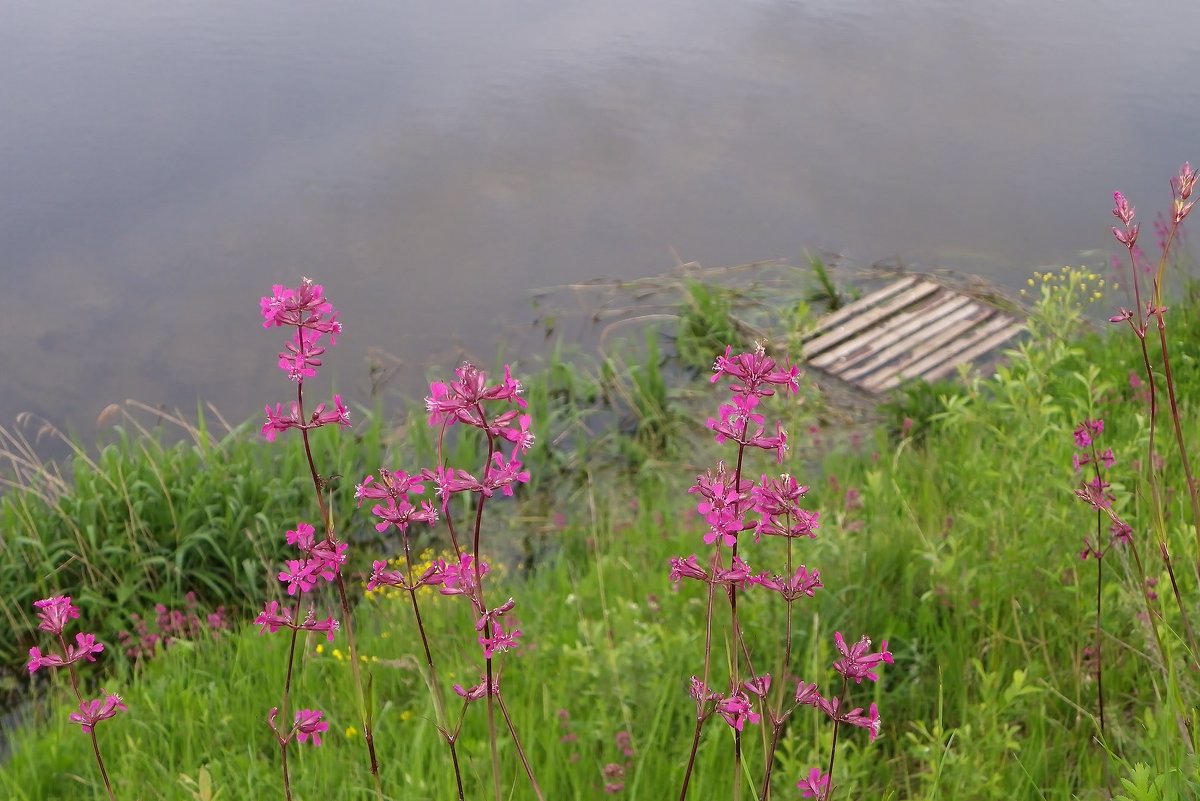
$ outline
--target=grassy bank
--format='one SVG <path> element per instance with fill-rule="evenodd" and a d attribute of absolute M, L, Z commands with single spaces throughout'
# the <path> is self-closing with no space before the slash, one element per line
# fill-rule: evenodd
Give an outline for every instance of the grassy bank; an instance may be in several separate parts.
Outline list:
<path fill-rule="evenodd" d="M 798 560 L 820 569 L 825 589 L 796 605 L 790 681 L 830 682 L 834 631 L 887 639 L 895 661 L 856 693 L 855 705 L 877 703 L 884 720 L 879 741 L 855 731 L 838 739 L 836 797 L 944 799 L 1195 798 L 1200 778 L 1189 729 L 1198 695 L 1183 626 L 1199 595 L 1186 483 L 1164 428 L 1157 433 L 1164 497 L 1155 505 L 1147 488 L 1149 422 L 1137 340 L 1124 331 L 1094 332 L 1083 321 L 1093 293 L 1083 272 L 1040 281 L 1029 337 L 994 375 L 906 393 L 884 426 L 863 440 L 839 434 L 836 414 L 808 388 L 803 409 L 790 396 L 769 408 L 785 418 L 802 455 L 782 467 L 755 454 L 749 475 L 789 469 L 812 488 L 804 504 L 822 514 L 817 540 L 798 543 Z M 504 693 L 546 799 L 677 797 L 696 714 L 687 679 L 703 670 L 706 595 L 702 584 L 668 581 L 668 559 L 696 552 L 706 528 L 686 488 L 720 451 L 695 410 L 719 402 L 709 385 L 668 382 L 651 344 L 632 367 L 610 359 L 584 371 L 556 360 L 529 389 L 530 413 L 544 423 L 526 463 L 535 477 L 497 521 L 494 597 L 514 596 L 525 643 L 503 662 Z M 120 799 L 266 798 L 279 792 L 278 746 L 263 720 L 277 698 L 287 639 L 261 636 L 244 614 L 277 590 L 266 579 L 281 552 L 263 552 L 306 506 L 306 470 L 295 443 L 266 450 L 242 429 L 169 446 L 132 433 L 77 470 L 71 484 L 54 492 L 6 494 L 0 584 L 13 625 L 34 632 L 30 602 L 57 589 L 77 595 L 87 620 L 108 633 L 129 625 L 127 613 L 201 587 L 204 604 L 243 609 L 228 632 L 188 637 L 144 662 L 105 658 L 89 682 L 120 690 L 130 710 L 102 729 L 113 788 Z M 382 785 L 396 799 L 456 798 L 425 682 L 421 646 L 407 598 L 380 592 L 355 610 L 361 658 L 372 677 Z M 319 699 L 331 725 L 320 750 L 293 752 L 297 798 L 375 798 L 365 763 L 345 642 L 302 635 L 295 694 Z M 87 740 L 67 718 L 71 705 L 60 677 L 0 771 L 0 796 L 13 799 L 104 798 Z M 1127 547 L 1104 559 L 1101 675 L 1096 668 L 1097 561 L 1080 559 L 1081 541 L 1097 528 L 1097 513 L 1076 497 L 1077 426 L 1100 417 L 1116 460 L 1109 473 L 1115 510 L 1134 522 L 1141 573 Z M 415 419 L 392 441 L 379 421 L 321 441 L 320 461 L 345 476 L 333 503 L 352 542 L 372 533 L 367 508 L 355 512 L 349 488 L 376 465 L 428 459 L 434 444 Z M 774 798 L 797 798 L 796 782 L 828 760 L 834 730 L 816 710 L 802 709 L 787 724 L 775 753 Z M 479 681 L 471 607 L 426 587 L 427 633 L 451 657 L 439 668 L 447 684 Z M 1200 396 L 1200 297 L 1190 288 L 1172 306 L 1170 335 L 1186 441 L 1200 434 L 1192 399 Z M 732 730 L 718 721 L 704 731 L 691 784 L 692 798 L 729 797 Z M 782 607 L 752 587 L 738 602 L 746 641 L 778 645 L 785 625 Z M 482 797 L 492 778 L 484 716 L 469 715 L 459 741 L 470 797 Z M 531 798 L 510 741 L 500 739 L 503 798 Z M 741 742 L 747 774 L 759 774 L 767 728 L 748 726 Z M 1180 605 L 1158 552 L 1160 532 L 1177 561 Z M 767 542 L 757 558 L 765 565 L 783 560 L 783 543 Z M 375 547 L 365 544 L 353 566 L 361 579 Z M 1106 725 L 1101 732 L 1096 687 L 1103 676 Z M 467 454 L 482 443 L 468 438 L 456 446 Z M 420 546 L 445 547 L 435 531 Z M 6 661 L 23 656 L 10 638 Z"/>

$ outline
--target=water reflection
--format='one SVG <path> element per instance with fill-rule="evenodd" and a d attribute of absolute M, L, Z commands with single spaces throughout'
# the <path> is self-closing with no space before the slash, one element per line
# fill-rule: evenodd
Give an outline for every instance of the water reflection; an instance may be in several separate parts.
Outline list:
<path fill-rule="evenodd" d="M 307 274 L 323 279 L 351 329 L 328 374 L 347 392 L 366 379 L 361 359 L 367 345 L 381 345 L 415 366 L 463 346 L 488 359 L 504 326 L 528 319 L 526 292 L 536 286 L 605 276 L 631 277 L 668 268 L 677 254 L 713 265 L 796 255 L 807 245 L 845 251 L 862 262 L 892 256 L 965 269 L 1014 285 L 1037 265 L 1073 260 L 1077 251 L 1104 245 L 1110 192 L 1119 185 L 1148 214 L 1167 197 L 1166 180 L 1195 144 L 1197 90 L 1184 71 L 1196 53 L 1174 33 L 1200 23 L 1195 4 L 1168 1 L 1133 25 L 1124 6 L 1106 2 L 984 4 L 912 0 L 818 2 L 406 3 L 175 3 L 49 4 L 18 0 L 0 7 L 0 326 L 1 422 L 28 408 L 83 428 L 106 403 L 126 397 L 191 406 L 201 394 L 238 419 L 289 391 L 271 366 L 278 339 L 256 328 L 256 298 L 272 283 Z"/>

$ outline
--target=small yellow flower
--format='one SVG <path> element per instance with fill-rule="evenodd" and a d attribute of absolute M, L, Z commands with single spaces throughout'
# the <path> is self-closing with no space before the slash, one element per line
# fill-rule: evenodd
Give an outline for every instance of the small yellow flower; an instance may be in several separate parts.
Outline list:
<path fill-rule="evenodd" d="M 335 649 L 331 652 L 334 658 L 339 661 L 343 661 L 344 656 L 340 649 Z"/>
<path fill-rule="evenodd" d="M 1033 278 L 1028 278 L 1026 284 L 1031 287 L 1035 285 L 1035 282 Z"/>
<path fill-rule="evenodd" d="M 1093 294 L 1093 299 L 1097 301 L 1098 301 L 1103 298 L 1103 293 L 1098 291 Z"/>
<path fill-rule="evenodd" d="M 401 721 L 406 721 L 410 720 L 413 716 L 413 711 L 406 709 L 399 713 L 399 717 Z"/>
<path fill-rule="evenodd" d="M 358 735 L 358 730 L 353 726 L 348 726 L 345 730 L 345 736 L 348 738 L 352 738 Z"/>
<path fill-rule="evenodd" d="M 315 646 L 315 650 L 318 655 L 323 654 L 325 650 L 325 646 L 323 644 L 319 644 Z"/>

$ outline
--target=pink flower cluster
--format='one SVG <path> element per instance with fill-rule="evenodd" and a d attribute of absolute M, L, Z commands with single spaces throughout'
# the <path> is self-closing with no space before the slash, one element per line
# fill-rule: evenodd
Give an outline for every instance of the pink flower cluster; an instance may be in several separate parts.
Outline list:
<path fill-rule="evenodd" d="M 808 490 L 787 473 L 773 479 L 763 475 L 759 484 L 736 478 L 727 470 L 725 462 L 719 462 L 716 470 L 700 476 L 688 492 L 699 495 L 696 511 L 710 526 L 702 541 L 709 546 L 717 542 L 730 548 L 737 544 L 739 533 L 754 530 L 756 543 L 765 535 L 791 539 L 816 537 L 815 531 L 819 526 L 819 512 L 804 510 L 799 503 Z M 733 557 L 731 569 L 720 568 L 718 552 L 710 569 L 703 568 L 695 554 L 686 558 L 672 557 L 670 579 L 675 582 L 688 578 L 704 582 L 738 583 L 742 586 L 758 585 L 794 600 L 801 595 L 812 597 L 814 590 L 822 587 L 818 571 L 810 571 L 802 565 L 789 577 L 752 572 L 742 557 Z M 756 515 L 758 520 L 751 520 L 748 515 Z"/>
<path fill-rule="evenodd" d="M 282 404 L 266 407 L 266 421 L 260 432 L 266 440 L 273 441 L 279 433 L 295 428 L 301 432 L 307 449 L 309 430 L 328 425 L 350 426 L 350 414 L 340 395 L 335 395 L 331 405 L 320 403 L 307 415 L 304 410 L 303 384 L 306 379 L 315 377 L 325 352 L 324 337 L 332 347 L 343 330 L 336 310 L 325 296 L 323 287 L 304 277 L 296 288 L 274 285 L 271 295 L 259 299 L 264 328 L 289 326 L 296 330 L 279 355 L 278 365 L 298 386 L 296 399 L 286 407 Z M 295 606 L 283 606 L 277 601 L 269 601 L 254 621 L 261 634 L 282 630 L 322 632 L 330 642 L 341 625 L 333 616 L 319 620 L 312 604 L 301 619 L 301 598 L 322 584 L 341 580 L 341 570 L 347 559 L 347 544 L 336 539 L 332 526 L 327 526 L 320 539 L 313 525 L 302 522 L 285 534 L 286 543 L 298 550 L 298 558 L 288 559 L 276 578 L 286 586 L 288 596 L 296 598 Z M 311 739 L 315 746 L 321 743 L 320 733 L 328 729 L 320 711 L 304 709 L 296 711 L 290 729 L 282 732 L 276 725 L 277 707 L 269 712 L 268 721 L 282 748 L 295 736 L 301 744 Z M 325 502 L 319 498 L 324 482 L 318 475 L 309 456 L 309 461 L 323 519 L 327 513 Z"/>
<path fill-rule="evenodd" d="M 80 618 L 80 611 L 72 602 L 70 596 L 55 596 L 33 602 L 40 622 L 37 628 L 54 636 L 58 641 L 61 651 L 43 653 L 39 647 L 30 647 L 27 668 L 31 674 L 42 668 L 67 668 L 73 671 L 73 664 L 82 661 L 95 662 L 97 654 L 103 652 L 104 647 L 91 633 L 77 633 L 73 645 L 66 642 L 64 632 L 69 621 Z M 107 693 L 102 689 L 103 698 L 91 700 L 80 699 L 79 709 L 69 715 L 71 721 L 79 724 L 85 733 L 91 733 L 98 722 L 114 717 L 119 712 L 127 709 L 119 695 Z"/>
<path fill-rule="evenodd" d="M 1085 453 L 1075 454 L 1072 461 L 1074 469 L 1078 472 L 1086 465 L 1093 465 L 1093 477 L 1082 481 L 1074 494 L 1098 511 L 1110 508 L 1115 499 L 1109 490 L 1111 484 L 1103 479 L 1099 466 L 1110 467 L 1116 462 L 1111 448 L 1100 454 L 1096 452 L 1095 440 L 1104 430 L 1104 421 L 1100 419 L 1088 419 L 1077 426 L 1073 433 L 1075 445 Z"/>
<path fill-rule="evenodd" d="M 378 480 L 370 475 L 356 486 L 355 497 L 360 508 L 364 500 L 382 501 L 371 508 L 372 514 L 381 520 L 375 527 L 381 534 L 393 527 L 403 534 L 407 532 L 410 524 L 419 522 L 434 525 L 438 519 L 437 511 L 429 501 L 421 501 L 418 506 L 413 504 L 410 496 L 424 493 L 423 477 L 415 475 L 411 476 L 403 471 L 394 472 L 380 468 Z"/>
<path fill-rule="evenodd" d="M 296 383 L 316 376 L 325 348 L 319 344 L 323 336 L 328 335 L 331 346 L 336 344 L 336 338 L 342 331 L 337 312 L 324 295 L 322 286 L 304 278 L 296 289 L 275 284 L 271 296 L 259 299 L 264 328 L 291 326 L 296 329 L 292 339 L 279 354 L 279 365 Z M 334 395 L 332 409 L 321 403 L 305 419 L 298 401 L 291 403 L 287 409 L 281 404 L 266 407 L 267 422 L 262 426 L 262 436 L 272 442 L 278 434 L 292 428 L 307 430 L 333 424 L 350 427 L 349 412 L 339 395 Z"/>
<path fill-rule="evenodd" d="M 310 592 L 321 582 L 331 582 L 336 579 L 346 559 L 347 544 L 327 538 L 317 541 L 314 527 L 301 521 L 294 530 L 288 530 L 285 535 L 286 542 L 300 552 L 302 558 L 286 560 L 286 568 L 277 575 L 278 580 L 287 586 L 288 596 Z M 314 608 L 310 608 L 305 618 L 298 622 L 294 610 L 281 606 L 278 601 L 270 601 L 254 621 L 260 628 L 260 633 L 274 633 L 282 628 L 322 632 L 332 641 L 340 623 L 332 616 L 323 620 L 316 619 Z"/>
<path fill-rule="evenodd" d="M 215 635 L 228 628 L 225 606 L 221 606 L 206 615 L 198 614 L 199 602 L 194 592 L 188 592 L 185 596 L 185 606 L 183 610 L 169 608 L 161 603 L 156 605 L 152 629 L 151 622 L 137 614 L 130 614 L 137 634 L 126 631 L 119 632 L 118 636 L 127 656 L 131 659 L 146 659 L 155 655 L 160 648 L 165 650 L 178 638 L 195 638 L 206 632 Z"/>
<path fill-rule="evenodd" d="M 776 422 L 774 435 L 766 434 L 763 416 L 755 411 L 762 398 L 775 394 L 774 386 L 785 387 L 794 394 L 799 391 L 799 367 L 793 366 L 783 369 L 778 368 L 775 361 L 766 355 L 764 346 L 759 345 L 754 351 L 732 355 L 732 347 L 727 347 L 725 354 L 714 362 L 713 384 L 725 377 L 733 379 L 729 387 L 733 398 L 719 407 L 719 419 L 710 417 L 705 425 L 715 432 L 715 439 L 719 444 L 731 439 L 740 445 L 775 451 L 779 462 L 783 461 L 787 448 L 787 435 L 780 423 Z"/>
<path fill-rule="evenodd" d="M 688 492 L 696 497 L 696 511 L 708 526 L 702 538 L 712 554 L 705 561 L 695 554 L 670 559 L 670 579 L 677 585 L 686 578 L 709 585 L 709 613 L 707 643 L 711 643 L 712 603 L 717 587 L 721 587 L 736 617 L 736 591 L 756 586 L 779 595 L 788 604 L 789 636 L 784 654 L 791 654 L 791 604 L 803 597 L 813 597 L 823 586 L 819 571 L 792 562 L 793 541 L 815 537 L 820 524 L 818 513 L 800 506 L 809 489 L 787 473 L 772 478 L 763 474 L 757 483 L 744 477 L 744 458 L 747 447 L 771 451 L 781 463 L 787 451 L 788 434 L 778 422 L 771 434 L 759 409 L 762 399 L 783 388 L 798 393 L 799 367 L 780 367 L 759 344 L 753 351 L 734 355 L 730 347 L 714 364 L 713 383 L 729 377 L 732 396 L 707 423 L 718 443 L 733 442 L 738 446 L 735 470 L 730 470 L 724 461 L 700 476 Z M 734 664 L 729 692 L 720 692 L 707 686 L 711 646 L 706 645 L 705 679 L 692 676 L 689 692 L 696 705 L 697 725 L 692 754 L 694 759 L 702 725 L 710 716 L 718 715 L 737 732 L 766 718 L 777 738 L 787 718 L 801 705 L 819 709 L 835 723 L 867 729 L 873 742 L 882 726 L 875 703 L 866 710 L 847 703 L 850 682 L 877 681 L 880 665 L 894 662 L 885 640 L 879 651 L 871 651 L 871 641 L 865 636 L 850 646 L 839 632 L 834 635 L 839 655 L 832 668 L 843 677 L 838 694 L 824 697 L 815 684 L 799 683 L 790 709 L 781 698 L 769 699 L 772 677 L 766 673 L 740 681 L 737 663 L 742 653 L 751 659 L 734 618 L 731 660 Z M 756 545 L 765 537 L 777 537 L 787 542 L 788 568 L 781 574 L 753 570 L 739 549 L 742 534 L 753 531 Z M 797 785 L 805 797 L 827 798 L 831 777 L 815 769 Z M 847 494 L 847 506 L 863 504 L 860 496 Z M 764 786 L 770 786 L 770 767 L 764 775 Z M 686 796 L 690 767 L 680 796 Z"/>
<path fill-rule="evenodd" d="M 314 589 L 319 581 L 332 582 L 337 576 L 346 559 L 347 544 L 327 538 L 317 543 L 315 536 L 315 530 L 311 525 L 301 522 L 296 529 L 287 531 L 285 535 L 286 542 L 299 550 L 303 558 L 285 561 L 287 569 L 278 573 L 278 580 L 287 585 L 288 595 L 295 595 L 297 591 L 308 592 Z"/>
<path fill-rule="evenodd" d="M 283 739 L 290 739 L 293 734 L 299 743 L 305 743 L 311 738 L 313 746 L 321 746 L 321 735 L 329 729 L 329 723 L 322 720 L 323 712 L 318 710 L 300 709 L 295 712 L 292 727 Z M 270 726 L 278 731 L 276 724 L 279 710 L 275 706 L 269 711 L 268 722 Z"/>
<path fill-rule="evenodd" d="M 441 466 L 414 474 L 381 468 L 377 476 L 369 475 L 356 488 L 357 502 L 374 501 L 371 512 L 379 521 L 374 527 L 381 533 L 393 528 L 406 538 L 412 523 L 434 524 L 448 512 L 453 495 L 460 493 L 478 493 L 480 502 L 497 494 L 513 497 L 516 486 L 531 479 L 519 458 L 536 441 L 530 430 L 531 417 L 521 412 L 527 407 L 520 384 L 505 364 L 502 381 L 489 386 L 486 372 L 467 362 L 457 368 L 454 381 L 430 383 L 430 394 L 425 400 L 429 425 L 443 430 L 461 424 L 482 430 L 488 439 L 489 451 L 482 478 L 464 469 Z M 422 586 L 439 586 L 442 595 L 460 595 L 469 598 L 476 610 L 478 638 L 485 658 L 518 645 L 521 629 L 505 629 L 499 620 L 516 605 L 512 599 L 497 607 L 487 608 L 480 584 L 489 571 L 488 564 L 463 550 L 457 561 L 437 560 L 415 578 L 389 568 L 386 560 L 376 560 L 366 588 L 372 591 L 387 585 L 412 593 Z M 485 683 L 459 694 L 471 701 L 487 695 Z M 435 507 L 431 500 L 419 498 L 425 491 L 425 482 L 432 482 L 439 504 Z M 489 410 L 494 404 L 502 405 L 499 411 Z M 508 443 L 507 455 L 501 445 Z"/>
<path fill-rule="evenodd" d="M 1088 419 L 1079 424 L 1073 431 L 1074 443 L 1081 452 L 1073 454 L 1072 465 L 1077 473 L 1090 465 L 1092 476 L 1081 481 L 1074 494 L 1098 512 L 1104 512 L 1110 518 L 1109 537 L 1107 546 L 1086 537 L 1079 557 L 1084 560 L 1091 558 L 1101 559 L 1112 545 L 1127 545 L 1131 540 L 1133 532 L 1131 527 L 1112 510 L 1115 497 L 1110 490 L 1111 484 L 1105 480 L 1103 471 L 1112 467 L 1117 462 L 1112 447 L 1098 453 L 1096 440 L 1104 431 L 1104 421 L 1100 419 Z"/>
<path fill-rule="evenodd" d="M 296 289 L 274 284 L 271 297 L 261 297 L 260 306 L 265 328 L 287 326 L 294 326 L 296 330 L 292 340 L 285 345 L 285 350 L 279 354 L 279 367 L 287 373 L 291 379 L 297 381 L 316 376 L 325 348 L 319 345 L 322 336 L 329 335 L 330 345 L 336 345 L 336 338 L 343 330 L 338 318 L 338 313 L 324 296 L 322 285 L 313 283 L 310 279 L 304 278 Z"/>

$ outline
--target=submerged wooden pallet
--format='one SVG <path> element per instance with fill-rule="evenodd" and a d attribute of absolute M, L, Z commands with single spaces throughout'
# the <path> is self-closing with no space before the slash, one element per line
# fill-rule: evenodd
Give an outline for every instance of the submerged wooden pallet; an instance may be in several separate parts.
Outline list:
<path fill-rule="evenodd" d="M 810 365 L 873 394 L 882 393 L 912 379 L 937 380 L 953 373 L 958 367 L 982 357 L 1024 330 L 1023 322 L 980 300 L 919 276 L 904 276 L 819 320 L 816 328 L 803 345 L 803 356 Z"/>

